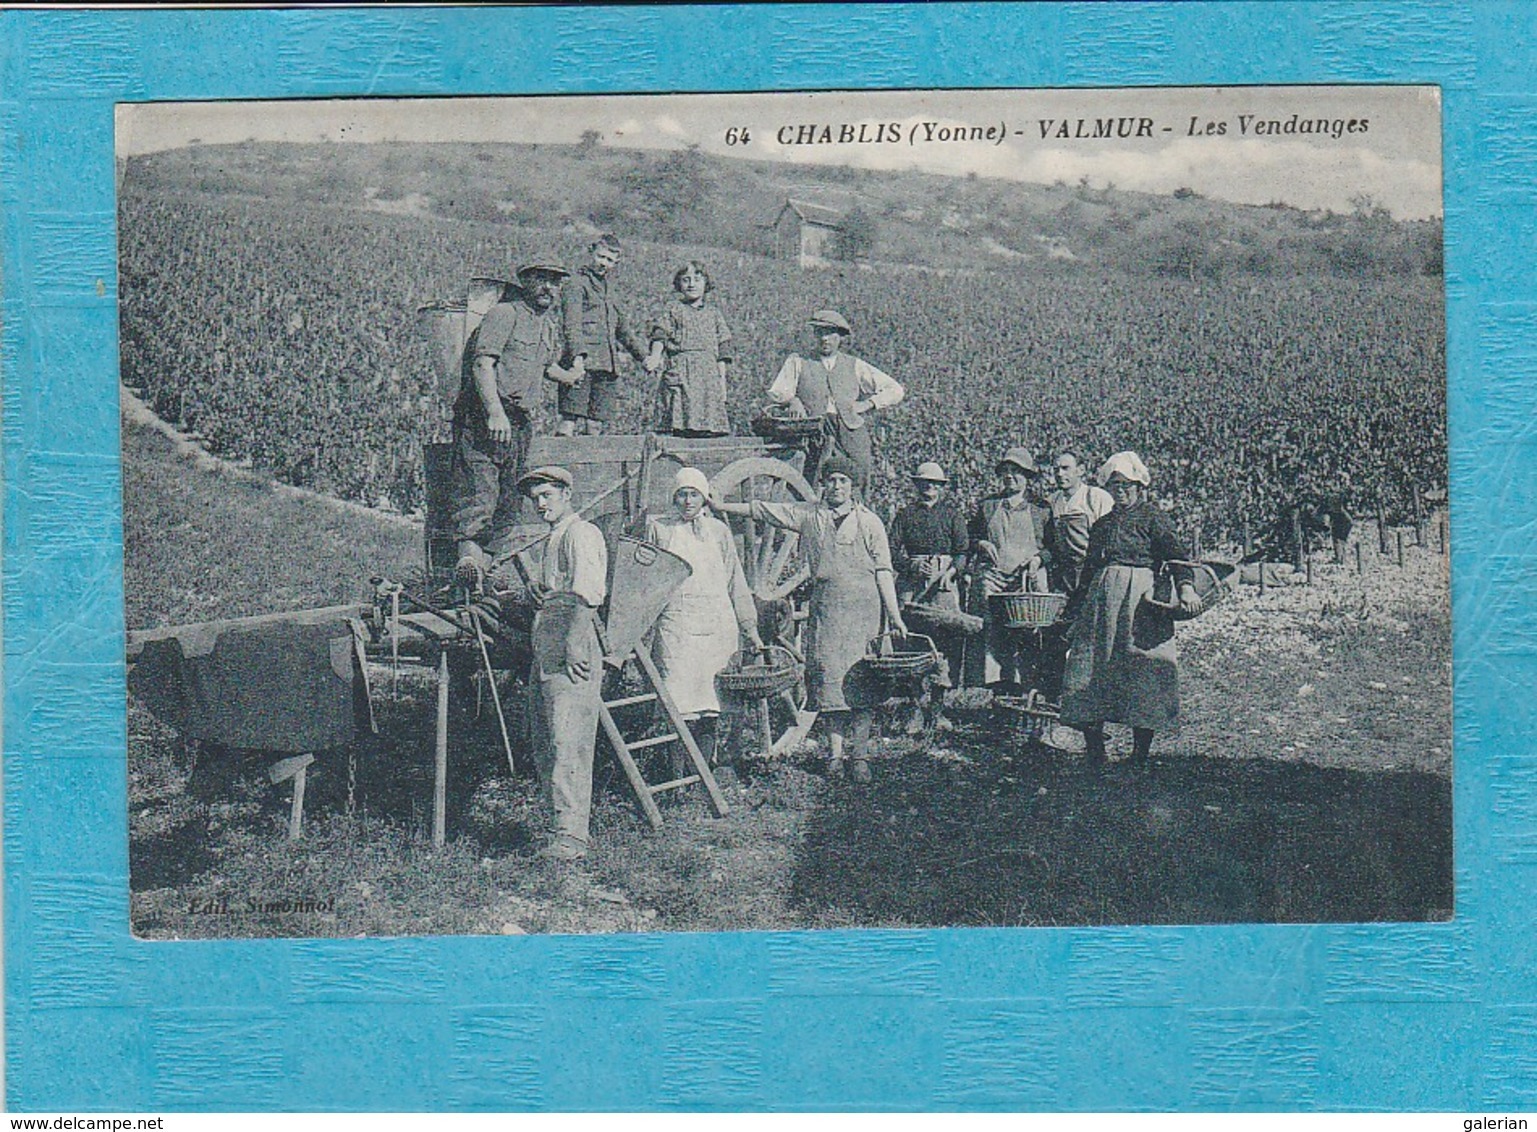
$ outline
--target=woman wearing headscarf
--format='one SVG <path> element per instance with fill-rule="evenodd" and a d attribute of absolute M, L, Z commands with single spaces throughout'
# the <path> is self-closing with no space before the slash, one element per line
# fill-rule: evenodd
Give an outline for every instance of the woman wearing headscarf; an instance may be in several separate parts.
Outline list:
<path fill-rule="evenodd" d="M 711 502 L 722 513 L 742 515 L 799 533 L 801 552 L 812 573 L 812 596 L 806 639 L 808 707 L 821 713 L 829 728 L 830 766 L 834 776 L 844 773 L 845 741 L 850 745 L 850 772 L 855 782 L 870 782 L 868 751 L 872 706 L 885 699 L 884 690 L 861 663 L 872 640 L 880 635 L 883 611 L 888 625 L 904 635 L 907 631 L 897 603 L 892 562 L 886 528 L 878 516 L 855 500 L 856 463 L 841 455 L 832 455 L 821 463 L 822 498 L 819 503 Z"/>
<path fill-rule="evenodd" d="M 672 500 L 673 514 L 648 519 L 647 540 L 684 559 L 693 571 L 674 593 L 657 621 L 654 654 L 667 691 L 686 720 L 703 722 L 699 737 L 707 755 L 714 753 L 714 721 L 721 710 L 714 679 L 726 667 L 743 636 L 753 647 L 763 647 L 756 624 L 756 609 L 730 528 L 705 510 L 710 488 L 707 477 L 697 468 L 682 467 L 676 475 Z"/>
<path fill-rule="evenodd" d="M 1137 454 L 1126 450 L 1111 457 L 1100 469 L 1098 479 L 1114 499 L 1114 508 L 1091 529 L 1081 588 L 1072 597 L 1077 613 L 1070 632 L 1060 714 L 1063 723 L 1083 730 L 1090 759 L 1105 759 L 1105 722 L 1116 722 L 1133 728 L 1133 758 L 1147 758 L 1155 731 L 1171 730 L 1178 725 L 1178 674 L 1173 620 L 1169 613 L 1143 603 L 1152 592 L 1156 571 L 1166 563 L 1190 559 L 1168 516 L 1146 498 L 1151 475 Z M 1199 610 L 1199 604 L 1188 567 L 1173 567 L 1180 607 L 1189 614 Z"/>

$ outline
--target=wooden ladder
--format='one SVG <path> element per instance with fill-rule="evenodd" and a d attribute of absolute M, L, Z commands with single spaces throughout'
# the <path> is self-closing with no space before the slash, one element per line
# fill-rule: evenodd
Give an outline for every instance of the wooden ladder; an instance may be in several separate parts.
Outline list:
<path fill-rule="evenodd" d="M 600 701 L 600 722 L 645 817 L 654 830 L 663 827 L 663 818 L 655 800 L 657 795 L 696 784 L 703 784 L 712 811 L 716 817 L 726 817 L 730 811 L 711 770 L 665 685 L 655 663 L 643 645 L 629 654 L 637 661 L 651 688 L 648 692 Z M 644 779 L 634 758 L 634 753 L 675 741 L 681 742 L 695 773 L 653 785 Z M 614 710 L 649 702 L 660 703 L 672 729 L 668 733 L 631 742 L 625 738 L 614 716 Z"/>

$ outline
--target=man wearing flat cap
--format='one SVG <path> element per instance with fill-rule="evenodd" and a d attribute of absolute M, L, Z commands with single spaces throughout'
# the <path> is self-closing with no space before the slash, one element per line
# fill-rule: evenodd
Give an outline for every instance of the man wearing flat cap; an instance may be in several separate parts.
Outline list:
<path fill-rule="evenodd" d="M 843 346 L 853 329 L 847 319 L 836 310 L 825 309 L 814 312 L 809 321 L 816 348 L 813 358 L 790 354 L 766 393 L 770 403 L 798 408 L 808 416 L 823 418 L 827 425 L 821 437 L 808 445 L 805 475 L 812 483 L 818 482 L 821 461 L 835 453 L 848 457 L 855 467 L 855 484 L 866 491 L 873 467 L 873 451 L 867 415 L 870 411 L 895 406 L 904 398 L 904 388 L 872 364 L 843 352 Z"/>
<path fill-rule="evenodd" d="M 539 467 L 521 477 L 517 485 L 550 529 L 539 565 L 530 578 L 530 595 L 537 608 L 532 630 L 533 659 L 530 686 L 535 758 L 554 818 L 549 840 L 539 855 L 560 860 L 584 858 L 588 850 L 594 751 L 600 708 L 602 657 L 597 632 L 597 612 L 606 597 L 607 549 L 599 528 L 577 515 L 572 504 L 573 476 L 563 467 Z"/>
<path fill-rule="evenodd" d="M 982 501 L 971 522 L 973 580 L 969 592 L 970 611 L 986 621 L 985 637 L 968 641 L 967 683 L 985 684 L 1005 693 L 1020 690 L 1032 676 L 1033 658 L 1021 651 L 1019 637 L 993 617 L 991 595 L 1013 592 L 1048 592 L 1046 565 L 1051 557 L 1045 543 L 1049 512 L 1044 504 L 1042 471 L 1030 451 L 1020 446 L 1010 448 L 994 466 L 1002 489 Z"/>
<path fill-rule="evenodd" d="M 454 492 L 453 521 L 461 571 L 485 569 L 493 547 L 504 540 L 513 527 L 520 500 L 514 487 L 525 466 L 535 418 L 543 396 L 544 383 L 557 361 L 559 334 L 554 311 L 565 269 L 548 263 L 533 263 L 518 269 L 516 286 L 505 285 L 502 300 L 492 307 L 472 336 L 465 351 L 469 364 L 455 405 L 452 479 Z"/>

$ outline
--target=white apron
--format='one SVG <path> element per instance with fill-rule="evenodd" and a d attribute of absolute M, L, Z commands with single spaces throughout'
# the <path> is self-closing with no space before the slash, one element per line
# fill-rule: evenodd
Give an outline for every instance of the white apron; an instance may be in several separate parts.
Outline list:
<path fill-rule="evenodd" d="M 654 655 L 666 686 L 681 713 L 687 717 L 720 712 L 720 705 L 715 686 L 715 676 L 725 668 L 738 647 L 739 630 L 737 617 L 730 597 L 731 568 L 723 557 L 722 543 L 709 528 L 720 521 L 706 516 L 698 524 L 704 534 L 695 533 L 694 525 L 680 522 L 653 524 L 652 538 L 664 549 L 686 560 L 693 572 L 675 592 L 658 620 Z"/>

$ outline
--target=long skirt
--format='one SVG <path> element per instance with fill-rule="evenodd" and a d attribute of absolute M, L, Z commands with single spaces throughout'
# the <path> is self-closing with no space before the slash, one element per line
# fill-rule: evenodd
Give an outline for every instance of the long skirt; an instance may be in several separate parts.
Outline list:
<path fill-rule="evenodd" d="M 1080 726 L 1111 722 L 1163 732 L 1177 727 L 1179 699 L 1176 650 L 1173 621 L 1168 614 L 1143 604 L 1143 598 L 1152 591 L 1154 576 L 1150 568 L 1110 565 L 1096 577 L 1070 633 L 1061 704 L 1061 721 L 1067 725 Z"/>

